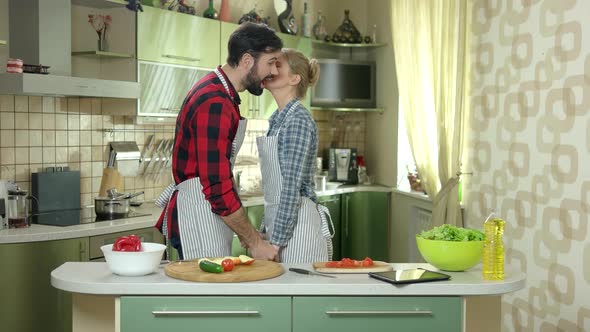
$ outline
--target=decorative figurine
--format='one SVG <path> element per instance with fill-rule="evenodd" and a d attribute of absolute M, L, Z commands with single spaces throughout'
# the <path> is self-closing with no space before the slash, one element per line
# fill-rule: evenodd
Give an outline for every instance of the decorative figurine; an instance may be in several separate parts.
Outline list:
<path fill-rule="evenodd" d="M 282 33 L 285 33 L 293 35 L 297 35 L 297 25 L 296 20 L 292 12 L 292 3 L 291 5 L 292 0 L 285 0 L 287 7 L 278 17 L 278 21 L 279 27 Z"/>

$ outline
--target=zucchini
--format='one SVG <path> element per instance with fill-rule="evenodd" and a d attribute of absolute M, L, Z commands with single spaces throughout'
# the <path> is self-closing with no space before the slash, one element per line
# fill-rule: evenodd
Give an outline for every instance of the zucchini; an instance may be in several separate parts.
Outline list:
<path fill-rule="evenodd" d="M 214 273 L 222 273 L 223 271 L 223 267 L 219 264 L 206 260 L 201 260 L 199 264 L 200 269 L 205 272 Z"/>

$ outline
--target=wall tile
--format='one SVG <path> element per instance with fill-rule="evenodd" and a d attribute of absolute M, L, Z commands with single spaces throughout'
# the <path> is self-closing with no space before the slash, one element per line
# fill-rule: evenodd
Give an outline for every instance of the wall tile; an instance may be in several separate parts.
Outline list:
<path fill-rule="evenodd" d="M 68 149 L 68 161 L 70 164 L 73 163 L 77 163 L 81 161 L 86 161 L 81 159 L 81 155 L 80 150 L 82 149 L 84 149 L 77 146 L 69 146 Z M 86 160 L 89 161 L 90 161 L 90 157 Z"/>
<path fill-rule="evenodd" d="M 14 147 L 15 145 L 15 131 L 13 130 L 3 130 L 1 131 L 0 132 L 0 147 Z"/>
<path fill-rule="evenodd" d="M 78 114 L 73 114 L 69 113 L 68 116 L 68 130 L 79 130 L 80 128 L 80 115 Z"/>
<path fill-rule="evenodd" d="M 26 96 L 14 96 L 14 111 L 17 112 L 22 112 L 26 113 L 29 112 L 29 98 Z"/>
<path fill-rule="evenodd" d="M 55 114 L 55 129 L 67 130 L 68 128 L 68 119 L 67 114 Z"/>
<path fill-rule="evenodd" d="M 81 114 L 80 117 L 80 125 L 79 129 L 84 130 L 90 130 L 91 128 L 91 123 L 92 115 L 88 114 Z"/>
<path fill-rule="evenodd" d="M 30 167 L 28 163 L 28 159 L 27 157 L 27 162 L 25 163 L 15 165 L 15 181 L 20 182 L 28 182 L 30 181 L 31 173 Z"/>
<path fill-rule="evenodd" d="M 13 95 L 0 95 L 0 112 L 15 112 L 14 101 L 15 100 Z"/>
<path fill-rule="evenodd" d="M 80 98 L 79 101 L 80 109 L 80 113 L 83 114 L 89 115 L 92 114 L 92 110 L 91 99 L 93 98 Z"/>
<path fill-rule="evenodd" d="M 73 97 L 67 99 L 67 112 L 71 114 L 79 114 L 79 98 Z"/>
<path fill-rule="evenodd" d="M 43 105 L 43 112 L 46 113 L 55 113 L 55 98 L 53 97 L 43 97 L 42 101 Z"/>
<path fill-rule="evenodd" d="M 15 181 L 15 171 L 16 173 L 15 166 L 13 165 L 2 165 L 2 167 L 0 167 L 0 178 L 4 179 L 5 180 L 10 180 Z M 1 152 L 1 148 L 0 150 Z"/>
<path fill-rule="evenodd" d="M 4 148 L 0 148 L 0 165 L 5 165 L 14 164 L 15 162 L 15 148 L 13 147 L 2 147 Z"/>
<path fill-rule="evenodd" d="M 79 149 L 80 161 L 91 161 L 92 159 L 92 148 L 89 146 L 81 146 Z"/>
<path fill-rule="evenodd" d="M 29 112 L 38 113 L 39 113 L 43 112 L 43 108 L 42 97 L 36 96 L 29 96 Z"/>
<path fill-rule="evenodd" d="M 79 142 L 80 146 L 91 146 L 92 144 L 92 135 L 90 131 L 88 130 L 84 130 L 86 131 L 80 131 L 79 134 L 80 141 Z"/>
<path fill-rule="evenodd" d="M 26 164 L 28 171 L 29 157 L 29 148 L 27 147 L 18 147 L 16 148 L 15 149 L 15 163 L 23 165 Z"/>
<path fill-rule="evenodd" d="M 68 145 L 68 132 L 64 130 L 57 130 L 56 133 L 56 146 L 60 146 L 67 147 Z"/>
<path fill-rule="evenodd" d="M 42 146 L 42 131 L 40 130 L 29 130 L 29 142 L 30 146 Z"/>
<path fill-rule="evenodd" d="M 55 163 L 55 147 L 53 146 L 51 147 L 43 147 L 43 163 L 46 164 L 46 163 L 53 164 Z"/>
<path fill-rule="evenodd" d="M 15 122 L 14 124 L 15 118 L 15 113 L 3 112 L 1 113 L 0 114 L 0 130 L 5 129 L 14 129 L 15 127 Z"/>
<path fill-rule="evenodd" d="M 29 113 L 29 129 L 42 129 L 43 127 L 43 115 L 40 113 Z"/>
<path fill-rule="evenodd" d="M 15 113 L 14 116 L 15 125 L 14 128 L 17 129 L 28 129 L 29 127 L 29 123 L 28 114 L 26 113 Z"/>
<path fill-rule="evenodd" d="M 55 109 L 56 113 L 67 113 L 68 107 L 68 103 L 66 98 L 61 97 L 57 97 L 55 100 Z"/>
<path fill-rule="evenodd" d="M 80 162 L 80 167 L 81 177 L 84 178 L 90 178 L 92 175 L 92 162 Z"/>
<path fill-rule="evenodd" d="M 43 146 L 46 147 L 55 147 L 55 131 L 53 130 L 44 130 L 43 132 L 42 130 L 43 142 Z"/>
<path fill-rule="evenodd" d="M 43 129 L 47 129 L 52 130 L 56 129 L 56 125 L 55 120 L 56 118 L 54 113 L 50 113 L 52 114 L 43 114 Z"/>
<path fill-rule="evenodd" d="M 15 133 L 15 146 L 18 147 L 28 147 L 30 146 L 29 139 L 29 131 L 27 130 L 16 130 Z"/>
<path fill-rule="evenodd" d="M 66 147 L 56 147 L 55 150 L 55 155 L 56 163 L 67 163 L 68 161 L 68 148 Z"/>
<path fill-rule="evenodd" d="M 32 164 L 41 164 L 43 161 L 43 149 L 40 147 L 30 147 L 29 150 L 29 162 Z"/>
<path fill-rule="evenodd" d="M 69 131 L 68 134 L 68 146 L 77 146 L 81 145 L 79 143 L 79 131 Z"/>

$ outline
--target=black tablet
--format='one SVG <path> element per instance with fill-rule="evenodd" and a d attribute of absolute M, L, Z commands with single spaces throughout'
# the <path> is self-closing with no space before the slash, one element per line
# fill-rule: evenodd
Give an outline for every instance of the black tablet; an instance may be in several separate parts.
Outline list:
<path fill-rule="evenodd" d="M 369 276 L 380 280 L 394 284 L 403 284 L 425 282 L 447 280 L 451 279 L 450 275 L 449 275 L 420 268 L 415 269 L 397 270 L 385 272 L 370 272 Z"/>

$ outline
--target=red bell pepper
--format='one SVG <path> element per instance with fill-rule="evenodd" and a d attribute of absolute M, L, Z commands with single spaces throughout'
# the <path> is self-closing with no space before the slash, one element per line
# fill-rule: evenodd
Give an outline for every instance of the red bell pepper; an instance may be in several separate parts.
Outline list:
<path fill-rule="evenodd" d="M 128 236 L 122 236 L 116 239 L 113 245 L 113 251 L 119 251 L 136 252 L 141 251 L 141 242 L 140 238 L 136 235 L 130 235 Z"/>

